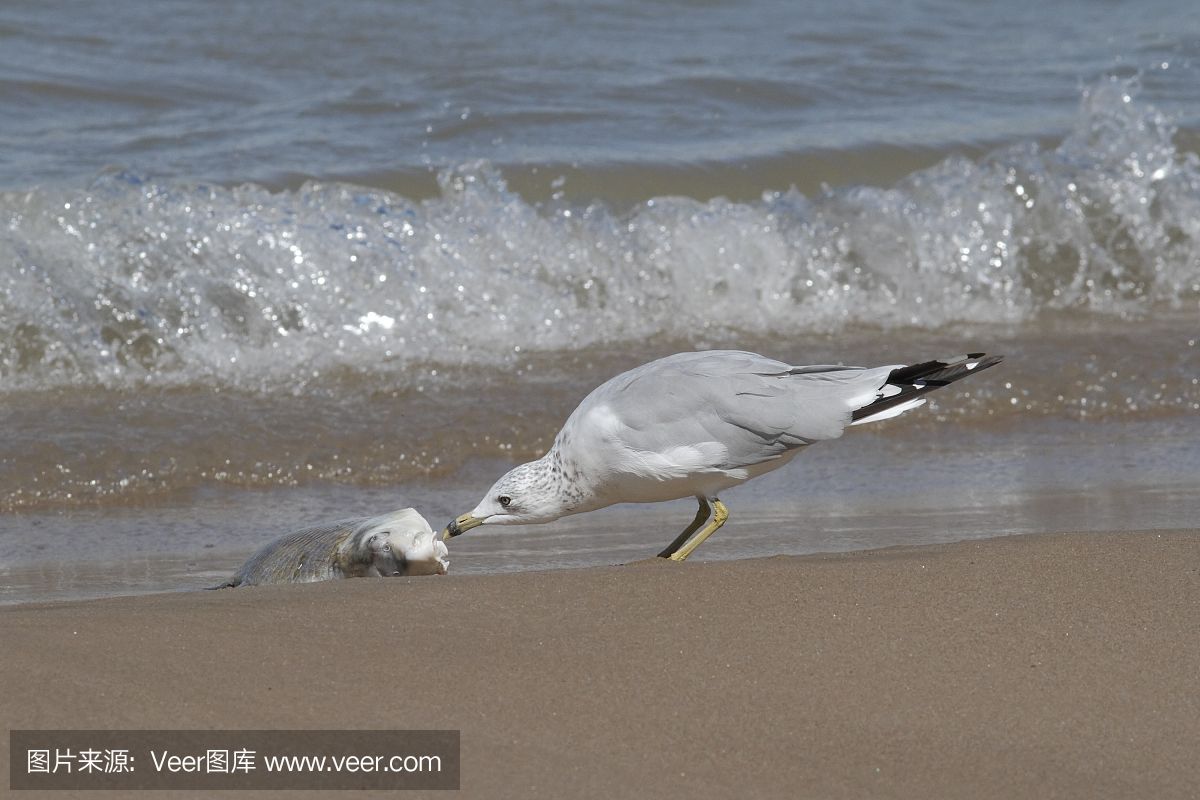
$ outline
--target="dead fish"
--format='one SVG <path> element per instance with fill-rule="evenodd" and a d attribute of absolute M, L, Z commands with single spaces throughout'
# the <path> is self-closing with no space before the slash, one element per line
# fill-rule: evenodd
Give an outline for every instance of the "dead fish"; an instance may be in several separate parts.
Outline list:
<path fill-rule="evenodd" d="M 247 585 L 312 582 L 342 578 L 442 574 L 448 571 L 447 547 L 434 534 L 428 522 L 414 509 L 406 508 L 380 516 L 348 519 L 291 533 L 266 544 L 253 554 L 229 581 L 211 588 L 229 588 Z"/>

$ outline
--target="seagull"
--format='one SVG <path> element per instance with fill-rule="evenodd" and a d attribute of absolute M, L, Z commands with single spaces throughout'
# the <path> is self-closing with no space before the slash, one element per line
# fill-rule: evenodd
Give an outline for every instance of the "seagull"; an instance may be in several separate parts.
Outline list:
<path fill-rule="evenodd" d="M 783 466 L 810 444 L 840 437 L 847 427 L 892 418 L 926 403 L 925 394 L 1001 362 L 1002 357 L 976 353 L 907 365 L 891 365 L 868 368 L 833 365 L 794 366 L 754 353 L 739 351 L 700 351 L 667 356 L 615 376 L 589 393 L 565 422 L 548 452 L 538 459 L 515 467 L 499 478 L 472 512 L 456 517 L 443 531 L 444 541 L 479 526 L 544 523 L 618 503 L 652 503 L 695 496 L 699 507 L 693 520 L 658 556 L 681 562 L 726 522 L 730 514 L 719 493 Z"/>

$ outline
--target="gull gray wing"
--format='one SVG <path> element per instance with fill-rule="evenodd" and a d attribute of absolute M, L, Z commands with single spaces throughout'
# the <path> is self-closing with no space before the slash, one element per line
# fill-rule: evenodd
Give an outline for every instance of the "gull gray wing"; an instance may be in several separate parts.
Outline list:
<path fill-rule="evenodd" d="M 813 442 L 840 436 L 856 407 L 872 402 L 893 366 L 868 369 L 825 365 L 798 367 L 742 351 L 716 351 L 673 355 L 623 374 L 596 389 L 575 412 L 584 415 L 602 406 L 620 422 L 622 444 L 635 449 L 661 454 L 681 445 L 702 445 L 715 441 L 724 451 L 712 468 L 729 469 L 761 463 Z"/>

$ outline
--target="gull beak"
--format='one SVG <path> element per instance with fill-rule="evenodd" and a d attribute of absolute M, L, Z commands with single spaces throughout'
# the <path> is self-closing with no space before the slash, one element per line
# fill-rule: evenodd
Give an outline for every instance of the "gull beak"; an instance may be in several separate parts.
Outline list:
<path fill-rule="evenodd" d="M 470 514 L 465 514 L 458 517 L 449 524 L 444 530 L 442 534 L 442 540 L 444 541 L 457 536 L 471 529 L 483 524 L 484 520 L 475 517 Z"/>

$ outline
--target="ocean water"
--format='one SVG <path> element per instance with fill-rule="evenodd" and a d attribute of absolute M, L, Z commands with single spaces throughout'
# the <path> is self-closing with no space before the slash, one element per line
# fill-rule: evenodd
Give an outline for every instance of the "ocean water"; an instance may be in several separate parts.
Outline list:
<path fill-rule="evenodd" d="M 1195 526 L 1200 471 L 1200 11 L 1190 2 L 1033 4 L 701 2 L 622 3 L 116 2 L 99 7 L 9 1 L 0 13 L 0 602 L 192 588 L 214 582 L 268 537 L 329 519 L 415 505 L 437 526 L 468 509 L 507 466 L 542 453 L 566 415 L 590 388 L 618 371 L 681 349 L 736 346 L 799 363 L 902 363 L 971 350 L 1005 353 L 1005 364 L 937 394 L 929 407 L 821 447 L 725 498 L 735 516 L 696 556 L 708 559 L 857 548 L 1035 531 Z M 686 502 L 650 507 L 625 506 L 547 525 L 455 539 L 452 572 L 612 564 L 653 554 L 692 516 Z"/>

